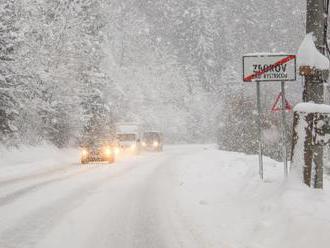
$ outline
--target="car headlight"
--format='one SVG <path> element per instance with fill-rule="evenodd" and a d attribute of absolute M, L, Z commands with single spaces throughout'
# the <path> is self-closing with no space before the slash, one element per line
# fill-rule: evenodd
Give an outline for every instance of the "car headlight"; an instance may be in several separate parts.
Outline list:
<path fill-rule="evenodd" d="M 142 142 L 142 146 L 145 147 L 146 147 L 147 144 L 144 142 Z"/>
<path fill-rule="evenodd" d="M 87 156 L 88 154 L 88 153 L 87 149 L 82 149 L 81 154 L 83 156 Z"/>
<path fill-rule="evenodd" d="M 154 147 L 158 147 L 159 143 L 156 141 L 154 141 L 153 144 Z"/>
<path fill-rule="evenodd" d="M 111 148 L 107 147 L 105 148 L 104 149 L 104 153 L 106 156 L 110 156 L 112 153 L 112 152 Z"/>

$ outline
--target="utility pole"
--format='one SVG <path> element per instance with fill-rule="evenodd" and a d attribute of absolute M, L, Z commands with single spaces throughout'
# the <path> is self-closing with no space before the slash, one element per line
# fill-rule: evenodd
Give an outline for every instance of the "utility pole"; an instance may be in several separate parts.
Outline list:
<path fill-rule="evenodd" d="M 319 145 L 314 145 L 313 142 L 312 132 L 314 119 L 314 114 L 310 114 L 306 116 L 306 120 L 309 124 L 306 130 L 304 148 L 304 183 L 311 187 L 318 188 L 323 188 L 323 146 Z M 325 54 L 326 48 L 325 29 L 327 20 L 327 16 L 325 15 L 327 6 L 324 0 L 307 0 L 306 30 L 306 34 L 312 33 L 316 39 L 315 42 L 316 48 L 323 54 Z M 303 96 L 303 102 L 312 102 L 320 104 L 324 102 L 324 85 L 327 79 L 323 72 L 320 70 L 313 68 L 313 73 L 305 75 L 305 82 Z"/>

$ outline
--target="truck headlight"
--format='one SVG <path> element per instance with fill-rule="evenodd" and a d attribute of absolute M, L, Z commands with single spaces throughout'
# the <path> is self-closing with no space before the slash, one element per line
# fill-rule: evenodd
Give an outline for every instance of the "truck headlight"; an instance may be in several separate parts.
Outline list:
<path fill-rule="evenodd" d="M 156 141 L 154 141 L 153 144 L 154 147 L 158 147 L 159 143 Z"/>
<path fill-rule="evenodd" d="M 132 144 L 131 147 L 132 150 L 135 150 L 136 148 L 136 144 Z"/>
<path fill-rule="evenodd" d="M 110 147 L 105 147 L 104 149 L 104 153 L 106 156 L 110 156 L 112 153 L 112 151 Z"/>
<path fill-rule="evenodd" d="M 142 142 L 142 146 L 145 147 L 146 147 L 147 143 L 146 145 L 146 142 Z"/>

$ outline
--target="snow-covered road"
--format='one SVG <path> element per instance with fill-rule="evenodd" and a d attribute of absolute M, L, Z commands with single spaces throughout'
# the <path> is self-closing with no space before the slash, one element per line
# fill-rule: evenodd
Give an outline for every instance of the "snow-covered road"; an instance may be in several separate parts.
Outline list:
<path fill-rule="evenodd" d="M 119 161 L 113 165 L 101 164 L 93 164 L 82 166 L 78 164 L 64 165 L 52 170 L 30 175 L 24 175 L 0 181 L 0 247 L 126 247 L 175 247 L 187 238 L 177 236 L 175 216 L 171 216 L 176 211 L 176 203 L 172 190 L 173 179 L 171 173 L 171 168 L 177 165 L 176 161 L 181 157 L 200 149 L 200 147 L 190 147 L 190 149 L 177 149 L 173 148 L 163 153 L 152 153 Z"/>
<path fill-rule="evenodd" d="M 315 242 L 320 247 L 328 247 L 330 240 L 328 233 L 330 226 L 330 218 L 325 216 L 330 206 L 329 191 L 314 193 L 294 183 L 283 183 L 281 174 L 282 168 L 280 164 L 271 160 L 266 160 L 266 179 L 263 184 L 258 178 L 256 157 L 236 153 L 220 152 L 211 145 L 170 146 L 162 153 L 148 153 L 119 161 L 112 165 L 100 164 L 81 165 L 77 163 L 63 164 L 32 173 L 11 174 L 7 172 L 6 177 L 0 177 L 0 248 L 38 247 L 42 248 L 59 247 L 77 248 L 90 247 L 140 248 L 213 247 L 282 247 L 314 247 Z M 304 206 L 309 199 L 314 199 L 315 203 Z M 303 230 L 302 225 L 308 221 L 308 225 Z M 302 231 L 307 232 L 305 236 L 301 236 Z"/>

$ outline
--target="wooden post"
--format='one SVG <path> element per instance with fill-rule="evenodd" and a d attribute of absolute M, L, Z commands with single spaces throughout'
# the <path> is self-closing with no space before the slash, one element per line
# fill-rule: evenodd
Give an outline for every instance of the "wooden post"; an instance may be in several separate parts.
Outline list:
<path fill-rule="evenodd" d="M 311 187 L 322 188 L 323 186 L 321 178 L 323 178 L 323 146 L 313 146 L 312 141 L 312 131 L 314 118 L 314 114 L 309 114 L 305 117 L 308 124 L 305 130 L 304 159 L 304 183 Z M 306 25 L 306 34 L 312 33 L 316 39 L 315 44 L 318 50 L 323 54 L 325 53 L 325 48 L 324 29 L 327 19 L 324 15 L 325 13 L 325 0 L 307 0 Z M 324 89 L 323 85 L 326 79 L 321 71 L 314 69 L 314 72 L 303 76 L 305 76 L 305 82 L 303 96 L 303 101 L 306 102 L 312 101 L 315 103 L 324 103 Z M 312 178 L 313 182 L 310 182 Z"/>

